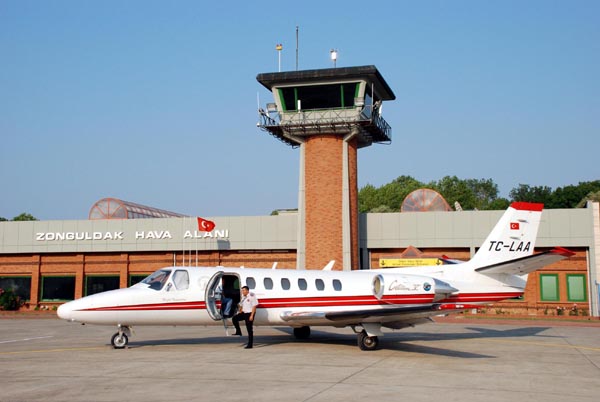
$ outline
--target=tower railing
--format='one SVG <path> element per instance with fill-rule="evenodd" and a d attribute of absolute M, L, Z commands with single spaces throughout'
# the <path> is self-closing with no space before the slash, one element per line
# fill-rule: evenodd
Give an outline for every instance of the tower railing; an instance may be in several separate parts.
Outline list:
<path fill-rule="evenodd" d="M 380 114 L 378 109 L 370 106 L 366 106 L 362 108 L 315 109 L 285 112 L 266 113 L 263 109 L 259 109 L 260 121 L 258 125 L 261 129 L 268 132 L 289 145 L 298 146 L 298 142 L 293 140 L 290 136 L 304 136 L 325 133 L 339 133 L 348 132 L 355 127 L 359 128 L 365 143 L 391 143 L 391 127 Z"/>

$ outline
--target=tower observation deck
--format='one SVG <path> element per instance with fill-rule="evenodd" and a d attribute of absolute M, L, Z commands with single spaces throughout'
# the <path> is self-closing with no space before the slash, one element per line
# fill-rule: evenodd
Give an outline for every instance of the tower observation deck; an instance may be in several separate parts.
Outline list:
<path fill-rule="evenodd" d="M 356 128 L 358 148 L 377 143 L 391 143 L 391 128 L 381 115 L 381 101 L 394 100 L 395 96 L 375 66 L 336 68 L 259 74 L 256 79 L 274 94 L 275 103 L 267 104 L 267 110 L 261 109 L 259 126 L 288 145 L 299 146 L 303 137 L 326 133 L 345 134 Z"/>
<path fill-rule="evenodd" d="M 357 149 L 377 143 L 391 143 L 391 128 L 381 115 L 382 101 L 394 100 L 395 96 L 375 66 L 350 67 L 258 74 L 257 81 L 273 93 L 274 103 L 267 104 L 266 109 L 259 108 L 260 121 L 258 126 L 286 144 L 300 148 L 300 172 L 299 176 L 297 269 L 320 269 L 332 259 L 338 262 L 334 269 L 359 269 L 358 227 Z"/>

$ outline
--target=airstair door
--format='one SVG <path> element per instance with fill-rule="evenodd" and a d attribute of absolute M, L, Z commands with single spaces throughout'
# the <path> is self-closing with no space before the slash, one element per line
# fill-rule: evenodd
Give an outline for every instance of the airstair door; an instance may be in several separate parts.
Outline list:
<path fill-rule="evenodd" d="M 222 320 L 220 305 L 222 290 L 220 289 L 223 272 L 217 272 L 209 281 L 205 291 L 205 295 L 206 309 L 209 315 L 213 320 L 217 321 Z"/>

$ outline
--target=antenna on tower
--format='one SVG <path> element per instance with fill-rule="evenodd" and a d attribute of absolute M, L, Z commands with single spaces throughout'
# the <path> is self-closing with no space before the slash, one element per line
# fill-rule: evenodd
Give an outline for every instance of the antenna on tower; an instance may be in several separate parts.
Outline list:
<path fill-rule="evenodd" d="M 298 67 L 299 49 L 299 26 L 296 26 L 296 71 L 298 71 Z"/>
<path fill-rule="evenodd" d="M 281 43 L 277 43 L 279 44 L 276 44 L 276 49 L 278 53 L 278 72 L 281 72 L 281 52 L 283 48 L 283 47 Z"/>
<path fill-rule="evenodd" d="M 336 63 L 338 55 L 338 53 L 337 49 L 331 49 L 330 52 L 330 56 L 333 63 L 334 68 L 336 68 Z"/>

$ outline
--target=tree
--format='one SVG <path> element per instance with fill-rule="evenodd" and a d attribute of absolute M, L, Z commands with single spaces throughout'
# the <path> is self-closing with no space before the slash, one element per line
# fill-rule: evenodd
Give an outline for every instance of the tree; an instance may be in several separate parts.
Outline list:
<path fill-rule="evenodd" d="M 600 191 L 595 191 L 597 192 L 591 192 L 587 195 L 575 206 L 579 208 L 585 207 L 588 201 L 599 202 L 600 202 Z"/>
<path fill-rule="evenodd" d="M 465 180 L 461 180 L 456 176 L 446 176 L 438 181 L 429 183 L 432 188 L 440 193 L 448 203 L 452 206 L 458 201 L 463 209 L 468 210 L 476 209 L 476 199 L 474 193 Z"/>
<path fill-rule="evenodd" d="M 37 221 L 38 219 L 28 213 L 23 213 L 17 216 L 12 219 L 14 221 Z"/>
<path fill-rule="evenodd" d="M 8 221 L 9 220 L 3 217 L 0 217 L 0 222 L 4 221 Z"/>
<path fill-rule="evenodd" d="M 532 187 L 528 185 L 524 184 L 519 184 L 518 188 L 514 188 L 510 191 L 509 195 L 513 201 L 518 201 L 533 202 L 542 203 L 546 205 L 549 205 L 552 198 L 552 189 L 547 186 L 536 186 Z"/>
<path fill-rule="evenodd" d="M 359 190 L 358 195 L 358 208 L 360 213 L 366 213 L 379 206 L 377 201 L 378 195 L 377 190 L 372 184 L 367 184 Z"/>
<path fill-rule="evenodd" d="M 399 176 L 391 182 L 377 188 L 369 183 L 359 190 L 359 212 L 363 213 L 368 212 L 380 211 L 399 212 L 404 198 L 411 192 L 424 186 L 423 183 L 409 176 Z"/>
<path fill-rule="evenodd" d="M 545 206 L 549 208 L 574 208 L 588 195 L 595 192 L 600 191 L 600 180 L 588 182 L 581 182 L 577 185 L 570 185 L 563 187 L 559 187 L 553 192 L 550 202 Z"/>

